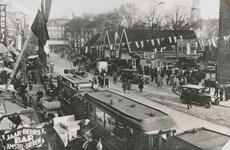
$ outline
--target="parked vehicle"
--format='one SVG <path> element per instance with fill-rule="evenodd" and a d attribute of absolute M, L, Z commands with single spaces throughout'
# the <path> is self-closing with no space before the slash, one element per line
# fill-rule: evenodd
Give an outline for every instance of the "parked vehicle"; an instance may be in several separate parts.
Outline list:
<path fill-rule="evenodd" d="M 26 64 L 26 68 L 29 70 L 36 69 L 38 67 L 39 63 L 39 59 L 38 55 L 31 55 L 27 57 Z"/>
<path fill-rule="evenodd" d="M 219 103 L 219 99 L 217 98 L 212 97 L 214 98 L 212 98 L 210 94 L 207 93 L 210 91 L 206 91 L 206 87 L 198 85 L 195 85 L 189 84 L 187 85 L 183 85 L 182 88 L 182 92 L 180 98 L 182 102 L 182 103 L 186 103 L 189 99 L 191 102 L 192 103 L 196 103 L 202 105 L 203 105 L 207 108 L 209 108 L 211 107 L 211 103 L 215 105 L 218 105 Z"/>
<path fill-rule="evenodd" d="M 146 84 L 148 84 L 150 81 L 149 77 L 147 75 L 143 75 L 139 74 L 139 71 L 134 69 L 121 69 L 121 76 L 120 80 L 123 81 L 127 79 L 127 80 L 131 80 L 133 84 L 134 83 L 139 83 L 141 78 L 143 78 Z"/>
<path fill-rule="evenodd" d="M 98 61 L 96 67 L 96 73 L 101 73 L 103 69 L 107 74 L 108 72 L 108 62 L 106 61 Z"/>

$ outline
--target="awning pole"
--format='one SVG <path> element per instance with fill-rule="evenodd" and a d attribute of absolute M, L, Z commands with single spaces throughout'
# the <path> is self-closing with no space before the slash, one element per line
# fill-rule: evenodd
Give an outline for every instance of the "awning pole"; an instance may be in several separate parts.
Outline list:
<path fill-rule="evenodd" d="M 26 48 L 28 42 L 31 36 L 31 33 L 27 38 L 23 46 L 23 48 L 17 59 L 17 60 L 12 71 L 9 80 L 8 78 L 7 84 L 4 91 L 5 93 L 7 91 L 8 87 L 11 82 L 11 81 L 14 76 L 16 72 L 16 70 L 18 66 L 22 56 Z M 3 101 L 4 100 L 0 100 L 0 107 L 2 105 Z"/>

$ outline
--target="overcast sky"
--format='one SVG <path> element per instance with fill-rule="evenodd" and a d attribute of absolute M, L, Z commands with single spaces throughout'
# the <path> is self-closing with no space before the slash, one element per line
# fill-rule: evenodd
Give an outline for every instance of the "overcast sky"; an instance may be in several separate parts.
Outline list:
<path fill-rule="evenodd" d="M 72 12 L 77 16 L 81 16 L 81 14 L 86 13 L 91 13 L 96 14 L 109 11 L 119 7 L 121 5 L 128 3 L 137 3 L 142 11 L 148 10 L 150 5 L 154 2 L 157 2 L 157 4 L 160 2 L 164 2 L 164 4 L 157 6 L 164 12 L 168 10 L 168 9 L 172 8 L 176 5 L 174 4 L 179 4 L 186 8 L 190 9 L 190 8 L 192 4 L 192 0 L 52 0 L 51 12 L 50 13 L 50 18 L 58 18 L 63 16 L 67 16 L 67 18 L 72 18 Z M 29 25 L 31 25 L 35 16 L 40 5 L 41 0 L 5 0 L 5 2 L 10 1 L 11 1 L 13 10 L 20 11 L 24 13 L 29 16 Z M 210 18 L 218 18 L 219 16 L 219 0 L 200 0 L 201 18 L 207 19 Z"/>

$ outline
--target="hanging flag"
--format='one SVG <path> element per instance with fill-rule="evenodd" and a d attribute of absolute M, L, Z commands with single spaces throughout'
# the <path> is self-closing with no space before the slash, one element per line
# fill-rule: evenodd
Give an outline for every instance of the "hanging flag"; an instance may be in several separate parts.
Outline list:
<path fill-rule="evenodd" d="M 195 42 L 195 50 L 199 49 L 198 48 L 198 44 L 199 43 Z"/>
<path fill-rule="evenodd" d="M 88 53 L 88 46 L 86 46 L 85 49 L 85 53 Z"/>
<path fill-rule="evenodd" d="M 196 55 L 196 50 L 194 50 L 194 54 Z"/>
<path fill-rule="evenodd" d="M 190 43 L 187 43 L 187 55 L 190 55 L 190 49 L 191 51 L 190 47 Z"/>
<path fill-rule="evenodd" d="M 202 47 L 205 48 L 205 45 L 203 40 L 200 42 L 202 43 Z"/>
<path fill-rule="evenodd" d="M 172 50 L 175 51 L 175 45 L 170 46 L 174 49 Z"/>
<path fill-rule="evenodd" d="M 225 44 L 226 46 L 227 41 L 226 36 L 223 36 Z"/>
<path fill-rule="evenodd" d="M 149 40 L 145 40 L 148 42 L 149 44 Z"/>
<path fill-rule="evenodd" d="M 124 44 L 126 43 L 122 43 L 122 46 L 126 45 Z"/>
<path fill-rule="evenodd" d="M 170 43 L 172 43 L 172 40 L 170 36 L 169 39 Z"/>
<path fill-rule="evenodd" d="M 160 51 L 162 54 L 163 48 L 163 47 L 161 47 Z"/>
<path fill-rule="evenodd" d="M 46 65 L 47 60 L 46 58 L 46 54 L 44 50 L 44 46 L 49 38 L 49 37 L 46 24 L 48 21 L 49 16 L 51 7 L 51 4 L 52 0 L 42 0 L 41 3 L 41 9 L 39 10 L 38 11 L 36 16 L 31 27 L 32 32 L 33 32 L 38 39 L 39 40 L 38 44 L 39 50 L 39 56 L 40 62 L 44 65 Z"/>
<path fill-rule="evenodd" d="M 180 35 L 180 38 L 182 42 L 183 40 L 182 35 Z"/>
<path fill-rule="evenodd" d="M 174 36 L 174 42 L 177 43 L 177 38 L 178 37 Z"/>
<path fill-rule="evenodd" d="M 135 41 L 135 43 L 137 47 L 138 49 L 139 47 L 139 45 L 137 41 Z"/>
<path fill-rule="evenodd" d="M 152 46 L 156 45 L 154 43 L 154 39 L 151 39 Z"/>
<path fill-rule="evenodd" d="M 165 40 L 163 39 L 165 38 L 161 38 L 161 41 Z"/>
<path fill-rule="evenodd" d="M 110 45 L 110 50 L 113 50 L 113 44 Z"/>
<path fill-rule="evenodd" d="M 142 40 L 141 42 L 141 46 L 143 49 L 144 45 L 144 42 Z"/>
<path fill-rule="evenodd" d="M 157 53 L 157 48 L 156 49 L 155 47 L 154 52 Z"/>
<path fill-rule="evenodd" d="M 161 39 L 157 38 L 157 41 L 160 46 L 160 40 Z"/>
<path fill-rule="evenodd" d="M 166 48 L 167 47 L 164 47 L 164 51 Z"/>
<path fill-rule="evenodd" d="M 210 39 L 208 40 L 209 44 L 209 49 L 211 52 L 211 40 Z"/>
<path fill-rule="evenodd" d="M 116 30 L 115 35 L 115 44 L 116 46 L 119 42 L 119 36 Z"/>

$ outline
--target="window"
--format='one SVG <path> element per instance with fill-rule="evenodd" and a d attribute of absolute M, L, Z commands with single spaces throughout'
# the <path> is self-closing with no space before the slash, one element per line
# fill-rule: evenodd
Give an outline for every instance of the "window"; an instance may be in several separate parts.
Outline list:
<path fill-rule="evenodd" d="M 95 108 L 96 116 L 96 120 L 100 125 L 104 126 L 104 112 L 97 108 Z"/>
<path fill-rule="evenodd" d="M 115 128 L 115 119 L 109 115 L 105 113 L 105 128 L 111 132 L 113 132 Z"/>

